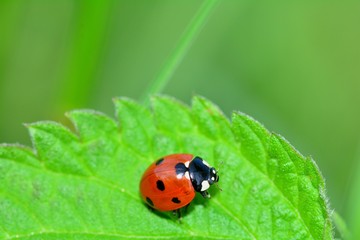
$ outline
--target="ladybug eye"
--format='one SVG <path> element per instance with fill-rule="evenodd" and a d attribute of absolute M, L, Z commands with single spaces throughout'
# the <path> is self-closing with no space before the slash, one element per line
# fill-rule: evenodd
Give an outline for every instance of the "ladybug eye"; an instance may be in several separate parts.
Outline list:
<path fill-rule="evenodd" d="M 208 180 L 210 184 L 212 184 L 218 182 L 219 178 L 219 175 L 218 177 L 217 172 L 215 168 L 210 168 L 209 180 L 208 178 Z"/>

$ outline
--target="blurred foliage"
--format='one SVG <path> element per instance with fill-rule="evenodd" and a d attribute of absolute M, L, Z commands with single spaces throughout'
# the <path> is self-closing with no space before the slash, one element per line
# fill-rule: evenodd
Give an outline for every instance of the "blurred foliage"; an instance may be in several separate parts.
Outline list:
<path fill-rule="evenodd" d="M 318 164 L 326 179 L 331 205 L 355 227 L 360 225 L 353 209 L 354 199 L 359 199 L 360 188 L 353 184 L 359 177 L 359 159 L 357 155 L 357 146 L 360 141 L 360 27 L 360 1 L 351 0 L 339 1 L 237 1 L 223 0 L 217 7 L 164 91 L 188 103 L 194 93 L 203 95 L 220 105 L 227 115 L 236 109 L 251 115 L 274 131 L 282 134 L 304 154 L 311 154 Z M 177 43 L 182 33 L 203 1 L 165 1 L 161 0 L 153 1 L 97 1 L 0 0 L 0 142 L 16 142 L 31 144 L 23 123 L 46 119 L 56 120 L 67 123 L 63 113 L 74 108 L 93 108 L 112 115 L 112 96 L 127 96 L 140 99 L 149 83 L 158 73 Z"/>

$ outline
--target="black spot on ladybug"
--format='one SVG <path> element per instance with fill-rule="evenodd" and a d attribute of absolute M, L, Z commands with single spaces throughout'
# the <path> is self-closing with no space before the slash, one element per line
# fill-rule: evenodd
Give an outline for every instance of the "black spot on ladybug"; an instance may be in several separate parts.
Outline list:
<path fill-rule="evenodd" d="M 184 163 L 179 163 L 175 165 L 175 169 L 176 173 L 177 176 L 182 177 L 185 173 L 187 170 L 187 168 Z"/>
<path fill-rule="evenodd" d="M 163 182 L 164 181 L 158 180 L 156 183 L 157 187 L 160 191 L 164 191 L 165 190 L 165 186 Z"/>
<path fill-rule="evenodd" d="M 154 206 L 153 202 L 152 201 L 149 197 L 146 197 L 146 201 L 149 205 Z"/>
<path fill-rule="evenodd" d="M 155 162 L 155 165 L 157 165 L 161 164 L 164 160 L 163 158 L 160 159 Z"/>
<path fill-rule="evenodd" d="M 171 201 L 177 204 L 181 203 L 181 202 L 177 197 L 173 197 Z"/>

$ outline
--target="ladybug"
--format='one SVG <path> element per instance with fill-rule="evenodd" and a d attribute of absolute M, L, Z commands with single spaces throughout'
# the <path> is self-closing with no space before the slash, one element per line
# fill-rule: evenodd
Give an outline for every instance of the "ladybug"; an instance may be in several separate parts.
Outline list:
<path fill-rule="evenodd" d="M 205 198 L 210 198 L 210 194 L 207 191 L 211 185 L 219 181 L 219 177 L 215 168 L 211 167 L 206 161 L 199 157 L 191 154 L 172 154 L 159 159 L 149 166 L 142 176 L 140 184 L 140 192 L 143 199 L 151 208 L 161 211 L 172 211 L 178 214 L 179 220 L 181 217 L 180 212 L 180 208 L 187 207 L 194 198 L 197 191 Z"/>

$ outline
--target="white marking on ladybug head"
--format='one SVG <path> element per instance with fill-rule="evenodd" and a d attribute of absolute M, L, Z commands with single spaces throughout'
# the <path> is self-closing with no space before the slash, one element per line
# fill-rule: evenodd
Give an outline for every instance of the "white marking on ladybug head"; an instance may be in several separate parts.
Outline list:
<path fill-rule="evenodd" d="M 209 167 L 211 166 L 204 160 L 203 161 L 202 160 L 203 164 Z"/>
<path fill-rule="evenodd" d="M 189 171 L 186 171 L 184 175 L 186 179 L 187 178 L 189 181 L 190 179 Z"/>
<path fill-rule="evenodd" d="M 213 174 L 216 174 L 216 170 L 213 168 L 212 170 Z"/>
<path fill-rule="evenodd" d="M 205 191 L 205 190 L 209 189 L 210 185 L 208 181 L 204 180 L 206 181 L 202 181 L 201 186 L 201 191 Z"/>
<path fill-rule="evenodd" d="M 176 175 L 177 179 L 181 179 L 182 178 L 184 174 L 182 173 L 180 173 Z"/>
<path fill-rule="evenodd" d="M 211 180 L 214 181 L 216 179 L 213 177 L 211 177 Z"/>
<path fill-rule="evenodd" d="M 189 168 L 190 161 L 188 161 L 184 163 L 185 167 L 188 168 Z"/>

